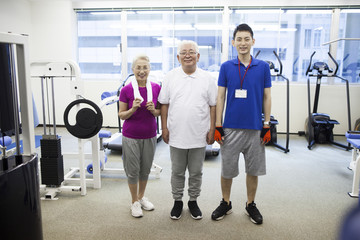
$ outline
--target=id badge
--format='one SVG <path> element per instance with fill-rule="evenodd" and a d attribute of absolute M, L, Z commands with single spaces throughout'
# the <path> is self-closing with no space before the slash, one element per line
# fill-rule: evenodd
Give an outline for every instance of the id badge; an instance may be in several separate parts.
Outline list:
<path fill-rule="evenodd" d="M 247 98 L 247 90 L 245 89 L 236 89 L 235 93 L 235 97 L 238 98 Z"/>

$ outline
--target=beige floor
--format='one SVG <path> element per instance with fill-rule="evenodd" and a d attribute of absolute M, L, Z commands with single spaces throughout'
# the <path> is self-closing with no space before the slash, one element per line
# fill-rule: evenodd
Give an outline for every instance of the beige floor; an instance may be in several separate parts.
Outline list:
<path fill-rule="evenodd" d="M 146 195 L 154 204 L 156 208 L 153 212 L 145 212 L 144 217 L 135 220 L 130 214 L 130 197 L 126 177 L 118 174 L 103 174 L 101 189 L 88 188 L 87 195 L 83 196 L 76 192 L 61 192 L 57 201 L 41 201 L 44 239 L 48 240 L 65 239 L 183 239 L 314 239 L 337 239 L 339 229 L 347 212 L 358 204 L 358 199 L 350 198 L 347 194 L 351 189 L 353 173 L 347 167 L 351 158 L 351 152 L 327 145 L 318 145 L 311 151 L 306 148 L 306 138 L 292 135 L 290 141 L 290 152 L 286 154 L 273 147 L 267 147 L 267 175 L 260 178 L 256 202 L 264 218 L 264 223 L 259 226 L 252 224 L 244 213 L 245 200 L 245 188 L 242 158 L 240 162 L 240 176 L 234 179 L 232 194 L 233 213 L 216 222 L 209 218 L 221 199 L 220 182 L 220 156 L 208 158 L 204 163 L 202 192 L 198 202 L 203 214 L 203 220 L 197 221 L 192 219 L 185 205 L 181 220 L 175 221 L 170 219 L 169 214 L 173 203 L 170 185 L 171 168 L 168 145 L 163 142 L 158 143 L 154 162 L 164 168 L 159 179 L 151 176 L 148 185 Z M 76 151 L 76 139 L 59 128 L 59 133 L 62 137 L 62 151 Z M 108 168 L 122 168 L 121 153 L 108 151 Z M 64 159 L 65 171 L 78 164 L 76 159 Z M 185 204 L 188 199 L 186 186 L 184 196 Z M 340 141 L 345 142 L 345 137 L 337 137 Z M 279 141 L 281 144 L 284 138 L 280 134 Z"/>

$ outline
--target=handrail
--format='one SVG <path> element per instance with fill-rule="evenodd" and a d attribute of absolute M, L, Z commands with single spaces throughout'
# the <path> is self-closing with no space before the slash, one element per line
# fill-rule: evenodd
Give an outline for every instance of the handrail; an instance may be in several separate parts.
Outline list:
<path fill-rule="evenodd" d="M 360 40 L 360 38 L 337 38 L 339 39 L 335 39 L 328 42 L 326 42 L 322 44 L 323 46 L 326 45 L 339 41 L 344 40 Z"/>

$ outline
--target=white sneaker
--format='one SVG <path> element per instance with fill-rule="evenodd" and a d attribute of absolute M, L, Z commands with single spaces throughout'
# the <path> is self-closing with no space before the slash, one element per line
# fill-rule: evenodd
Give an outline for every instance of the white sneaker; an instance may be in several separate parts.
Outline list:
<path fill-rule="evenodd" d="M 139 200 L 139 202 L 141 205 L 141 207 L 145 210 L 150 211 L 154 210 L 154 205 L 147 199 L 149 198 L 144 197 L 143 198 Z"/>
<path fill-rule="evenodd" d="M 131 212 L 132 216 L 138 218 L 143 216 L 143 213 L 141 207 L 141 203 L 140 205 L 139 201 L 134 202 L 131 206 Z"/>

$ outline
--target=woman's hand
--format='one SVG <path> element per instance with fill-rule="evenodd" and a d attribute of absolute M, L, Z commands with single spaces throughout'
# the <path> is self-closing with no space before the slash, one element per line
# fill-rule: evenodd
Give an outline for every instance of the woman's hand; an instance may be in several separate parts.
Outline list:
<path fill-rule="evenodd" d="M 148 110 L 152 113 L 154 113 L 155 109 L 155 106 L 153 102 L 151 101 L 150 101 L 146 103 L 146 106 L 147 110 Z"/>
<path fill-rule="evenodd" d="M 158 117 L 160 114 L 160 109 L 158 109 L 156 108 L 154 103 L 151 101 L 150 101 L 146 103 L 147 110 L 148 110 L 152 113 L 154 117 Z"/>
<path fill-rule="evenodd" d="M 142 99 L 137 98 L 135 99 L 134 99 L 132 107 L 134 110 L 135 111 L 139 108 L 142 101 L 140 100 Z"/>

